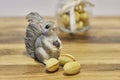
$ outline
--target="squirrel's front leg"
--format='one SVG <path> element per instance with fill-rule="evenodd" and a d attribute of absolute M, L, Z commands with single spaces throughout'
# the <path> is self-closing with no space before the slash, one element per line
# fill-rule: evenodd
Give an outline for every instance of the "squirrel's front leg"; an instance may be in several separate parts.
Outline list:
<path fill-rule="evenodd" d="M 36 48 L 36 50 L 35 55 L 37 59 L 38 60 L 43 63 L 46 64 L 46 59 L 47 61 L 50 57 L 42 47 L 40 47 Z"/>
<path fill-rule="evenodd" d="M 53 43 L 46 39 L 44 41 L 43 39 L 43 44 L 45 48 L 51 51 L 53 51 L 53 52 L 58 50 L 53 44 Z"/>
<path fill-rule="evenodd" d="M 60 54 L 60 50 L 53 44 L 54 43 L 48 40 L 44 40 L 43 42 L 44 48 L 49 52 L 47 53 L 51 56 L 50 57 L 54 58 L 58 58 Z"/>

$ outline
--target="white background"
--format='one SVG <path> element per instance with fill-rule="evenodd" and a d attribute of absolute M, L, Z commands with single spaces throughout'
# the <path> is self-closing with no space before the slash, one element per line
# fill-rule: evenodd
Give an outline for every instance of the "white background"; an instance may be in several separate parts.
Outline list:
<path fill-rule="evenodd" d="M 59 0 L 0 0 L 0 17 L 9 16 L 24 16 L 30 12 L 32 11 L 39 12 L 41 15 L 46 16 L 54 16 L 55 14 L 56 7 Z M 120 0 L 89 0 L 91 1 L 96 5 L 93 10 L 94 17 L 95 16 L 120 16 Z"/>

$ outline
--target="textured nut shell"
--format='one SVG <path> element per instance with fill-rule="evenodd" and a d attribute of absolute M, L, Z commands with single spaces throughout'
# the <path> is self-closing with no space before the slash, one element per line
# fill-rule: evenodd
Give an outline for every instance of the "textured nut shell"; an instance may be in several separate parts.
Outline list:
<path fill-rule="evenodd" d="M 77 5 L 75 8 L 75 10 L 79 12 L 80 13 L 84 12 L 84 7 L 80 5 Z"/>
<path fill-rule="evenodd" d="M 84 25 L 83 21 L 79 21 L 77 24 L 77 29 L 82 29 Z"/>
<path fill-rule="evenodd" d="M 80 64 L 77 62 L 69 62 L 65 64 L 63 68 L 64 69 L 64 73 L 67 74 L 76 74 L 80 72 L 80 68 L 81 68 Z"/>
<path fill-rule="evenodd" d="M 80 16 L 79 12 L 75 11 L 74 14 L 75 14 L 75 18 L 77 22 L 80 20 Z"/>
<path fill-rule="evenodd" d="M 70 22 L 70 18 L 69 15 L 65 14 L 62 14 L 61 19 L 62 23 L 66 26 L 65 27 L 69 26 Z"/>
<path fill-rule="evenodd" d="M 62 54 L 59 58 L 60 65 L 63 65 L 67 63 L 68 62 L 75 61 L 75 57 L 69 54 Z"/>
<path fill-rule="evenodd" d="M 57 59 L 53 58 L 49 59 L 46 63 L 46 70 L 50 72 L 54 72 L 55 71 L 59 68 L 59 61 Z"/>
<path fill-rule="evenodd" d="M 81 18 L 80 16 L 81 20 L 85 21 L 88 20 L 89 16 L 88 16 L 87 12 L 83 12 L 85 13 L 81 13 Z"/>

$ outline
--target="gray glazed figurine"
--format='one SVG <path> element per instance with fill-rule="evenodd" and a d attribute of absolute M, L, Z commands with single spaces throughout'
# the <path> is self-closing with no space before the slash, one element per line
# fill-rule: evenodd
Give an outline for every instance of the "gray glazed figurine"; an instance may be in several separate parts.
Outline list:
<path fill-rule="evenodd" d="M 58 58 L 60 54 L 61 46 L 61 42 L 57 35 L 55 31 L 55 27 L 56 27 L 53 22 L 49 21 L 45 21 L 37 12 L 32 12 L 28 14 L 27 17 L 26 17 L 29 23 L 27 28 L 26 31 L 25 43 L 27 52 L 31 57 L 45 64 L 46 64 L 46 60 L 48 60 L 50 58 Z"/>

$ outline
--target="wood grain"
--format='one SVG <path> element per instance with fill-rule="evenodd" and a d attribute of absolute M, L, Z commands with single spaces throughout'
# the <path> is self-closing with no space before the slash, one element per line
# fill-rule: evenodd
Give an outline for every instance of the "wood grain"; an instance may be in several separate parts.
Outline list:
<path fill-rule="evenodd" d="M 83 34 L 78 35 L 74 35 L 71 39 L 70 35 L 69 35 L 65 33 L 59 34 L 61 38 L 63 45 L 62 51 L 61 54 L 69 53 L 76 57 L 76 58 L 81 65 L 82 67 L 80 73 L 80 74 L 69 76 L 64 74 L 62 67 L 60 67 L 59 71 L 58 71 L 54 73 L 47 73 L 45 70 L 45 66 L 42 64 L 37 62 L 31 58 L 26 54 L 24 42 L 25 30 L 27 23 L 26 19 L 24 18 L 15 18 L 10 17 L 12 18 L 0 18 L 0 80 L 48 80 L 46 79 L 53 80 L 120 80 L 120 26 L 119 21 L 120 23 L 120 17 L 98 17 L 91 19 L 92 25 L 91 29 Z M 54 20 L 54 18 L 48 18 L 47 16 L 47 19 Z"/>

